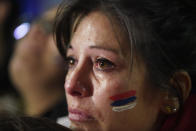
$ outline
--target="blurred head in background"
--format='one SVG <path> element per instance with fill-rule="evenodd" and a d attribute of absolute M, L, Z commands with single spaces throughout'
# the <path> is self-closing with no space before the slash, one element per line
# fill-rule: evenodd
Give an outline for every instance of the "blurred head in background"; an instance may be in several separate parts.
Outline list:
<path fill-rule="evenodd" d="M 53 107 L 59 100 L 64 99 L 64 91 L 63 87 L 65 71 L 64 73 L 63 59 L 58 52 L 53 39 L 52 28 L 54 18 L 56 13 L 56 9 L 55 8 L 48 11 L 38 19 L 32 24 L 30 30 L 27 35 L 23 38 L 17 41 L 14 53 L 11 59 L 10 64 L 9 70 L 10 68 L 10 75 L 14 85 L 21 95 L 23 99 L 24 103 L 24 110 L 25 114 L 33 116 L 39 116 L 43 114 L 49 110 L 49 108 Z"/>

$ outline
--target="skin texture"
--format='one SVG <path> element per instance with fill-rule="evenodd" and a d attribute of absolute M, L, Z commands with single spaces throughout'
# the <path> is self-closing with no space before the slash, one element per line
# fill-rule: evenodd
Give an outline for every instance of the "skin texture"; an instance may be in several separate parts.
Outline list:
<path fill-rule="evenodd" d="M 157 125 L 156 121 L 157 121 L 160 108 L 159 104 L 161 100 L 151 92 L 151 85 L 148 81 L 146 76 L 147 72 L 145 65 L 140 58 L 134 60 L 132 70 L 130 70 L 130 50 L 127 46 L 127 39 L 122 34 L 120 29 L 116 26 L 115 31 L 119 32 L 114 34 L 114 30 L 109 19 L 101 12 L 95 11 L 90 13 L 82 19 L 73 36 L 70 43 L 70 47 L 67 52 L 69 68 L 66 78 L 65 87 L 69 111 L 69 117 L 72 122 L 72 128 L 76 130 L 95 131 L 120 131 L 118 130 L 127 131 L 132 130 L 134 131 L 151 130 L 155 129 Z M 130 90 L 135 90 L 137 99 L 136 100 L 137 105 L 132 109 L 121 112 L 116 112 L 112 111 L 111 102 L 110 97 Z M 89 117 L 83 119 L 82 115 L 77 114 L 85 114 Z M 121 34 L 118 38 L 116 37 L 118 33 Z M 107 61 L 102 61 L 103 57 Z"/>

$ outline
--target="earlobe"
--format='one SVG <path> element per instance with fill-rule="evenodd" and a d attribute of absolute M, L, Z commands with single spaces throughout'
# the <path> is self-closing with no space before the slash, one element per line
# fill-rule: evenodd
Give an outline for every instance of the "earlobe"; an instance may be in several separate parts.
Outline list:
<path fill-rule="evenodd" d="M 161 111 L 165 113 L 166 114 L 172 114 L 178 112 L 179 108 L 180 108 L 180 104 L 183 104 L 188 97 L 190 93 L 191 89 L 191 79 L 189 75 L 186 71 L 179 71 L 175 73 L 174 74 L 172 78 L 171 78 L 169 83 L 170 85 L 169 89 L 162 94 L 162 96 Z"/>
<path fill-rule="evenodd" d="M 178 103 L 180 103 L 178 97 L 165 97 L 163 100 L 163 102 L 161 106 L 161 111 L 166 114 L 172 114 L 178 112 L 179 108 L 180 108 L 180 104 Z"/>

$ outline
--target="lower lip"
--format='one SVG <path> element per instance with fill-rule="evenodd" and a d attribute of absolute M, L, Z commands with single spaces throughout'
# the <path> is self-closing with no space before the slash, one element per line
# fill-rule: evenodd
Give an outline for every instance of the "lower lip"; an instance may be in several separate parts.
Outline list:
<path fill-rule="evenodd" d="M 69 118 L 71 121 L 82 122 L 92 121 L 95 119 L 93 117 L 81 112 L 69 112 Z"/>

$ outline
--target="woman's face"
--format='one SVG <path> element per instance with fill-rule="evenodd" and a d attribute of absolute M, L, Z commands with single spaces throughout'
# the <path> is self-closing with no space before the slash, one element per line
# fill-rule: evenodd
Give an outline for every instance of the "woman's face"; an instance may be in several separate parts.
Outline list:
<path fill-rule="evenodd" d="M 66 78 L 65 86 L 69 112 L 69 118 L 72 123 L 72 128 L 77 130 L 94 131 L 116 131 L 123 130 L 121 131 L 134 130 L 150 130 L 154 127 L 159 111 L 159 99 L 150 90 L 151 88 L 146 76 L 146 69 L 144 64 L 139 58 L 135 60 L 131 71 L 130 66 L 130 51 L 127 40 L 124 36 L 122 31 L 118 28 L 113 28 L 110 21 L 103 13 L 97 11 L 91 13 L 83 18 L 77 28 L 71 40 L 69 49 L 67 51 L 67 61 L 69 65 L 69 69 Z"/>

